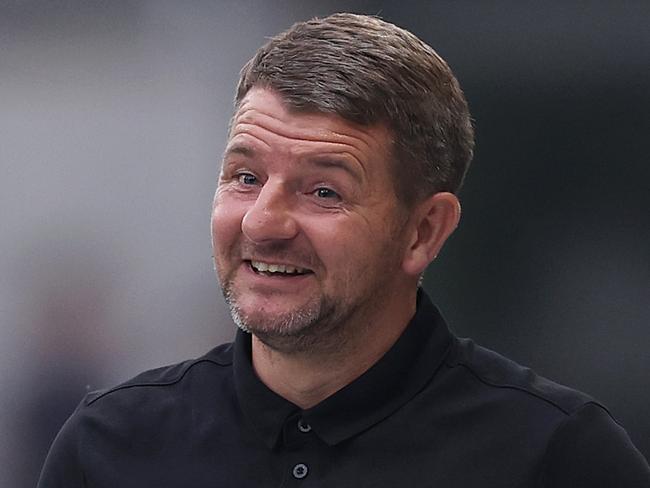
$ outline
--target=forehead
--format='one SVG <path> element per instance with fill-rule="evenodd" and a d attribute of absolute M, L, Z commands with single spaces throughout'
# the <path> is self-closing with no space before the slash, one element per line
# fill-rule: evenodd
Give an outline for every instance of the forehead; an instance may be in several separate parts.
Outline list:
<path fill-rule="evenodd" d="M 300 156 L 305 153 L 318 152 L 327 152 L 340 153 L 366 164 L 378 158 L 387 159 L 392 142 L 390 131 L 383 125 L 364 126 L 348 121 L 337 115 L 314 112 L 300 112 L 287 107 L 280 96 L 271 90 L 255 87 L 245 96 L 233 118 L 226 153 L 227 154 L 234 149 L 238 152 L 253 151 L 282 151 L 292 155 Z"/>

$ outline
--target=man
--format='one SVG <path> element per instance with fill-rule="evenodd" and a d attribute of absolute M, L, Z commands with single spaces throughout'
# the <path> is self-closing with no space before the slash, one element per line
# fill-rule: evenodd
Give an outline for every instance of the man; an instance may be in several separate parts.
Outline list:
<path fill-rule="evenodd" d="M 472 156 L 473 136 L 467 105 L 455 78 L 443 60 L 429 47 L 408 32 L 372 17 L 341 14 L 297 24 L 268 42 L 242 70 L 231 127 L 213 207 L 212 226 L 215 266 L 235 323 L 240 327 L 234 343 L 220 346 L 199 359 L 144 373 L 118 387 L 88 395 L 58 435 L 40 478 L 40 487 L 249 487 L 272 486 L 365 487 L 503 487 L 650 486 L 649 466 L 605 408 L 588 396 L 553 383 L 469 340 L 454 337 L 424 292 L 418 288 L 420 277 L 457 225 L 461 210 L 456 195 Z"/>

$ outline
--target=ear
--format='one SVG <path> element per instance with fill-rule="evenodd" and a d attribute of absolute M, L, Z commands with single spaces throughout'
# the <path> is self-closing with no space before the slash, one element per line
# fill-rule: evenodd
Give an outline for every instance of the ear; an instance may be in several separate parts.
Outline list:
<path fill-rule="evenodd" d="M 459 223 L 461 212 L 459 200 L 454 194 L 447 192 L 440 192 L 429 197 L 417 205 L 412 214 L 413 218 L 409 231 L 411 235 L 402 263 L 402 268 L 408 275 L 420 276 L 430 262 L 434 260 L 445 242 L 455 229 Z"/>

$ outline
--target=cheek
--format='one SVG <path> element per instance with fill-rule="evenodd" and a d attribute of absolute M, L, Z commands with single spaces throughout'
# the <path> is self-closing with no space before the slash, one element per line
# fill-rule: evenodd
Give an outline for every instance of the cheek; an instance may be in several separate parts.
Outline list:
<path fill-rule="evenodd" d="M 346 276 L 353 281 L 392 270 L 398 254 L 399 242 L 403 237 L 390 230 L 391 224 L 387 216 L 372 219 L 359 215 L 353 217 L 328 229 L 321 228 L 320 240 L 311 240 L 317 242 L 328 243 L 319 246 L 324 261 L 329 264 L 331 269 L 336 269 L 340 276 Z"/>
<path fill-rule="evenodd" d="M 326 270 L 329 275 L 344 279 L 350 278 L 359 273 L 359 267 L 364 265 L 367 259 L 368 248 L 370 241 L 367 229 L 360 220 L 351 218 L 334 219 L 328 220 L 320 220 L 317 225 L 303 225 L 302 228 L 315 252 L 324 265 Z"/>
<path fill-rule="evenodd" d="M 241 234 L 241 222 L 245 211 L 239 211 L 236 206 L 223 203 L 219 203 L 213 207 L 211 218 L 211 223 L 212 245 L 215 250 L 229 246 Z"/>

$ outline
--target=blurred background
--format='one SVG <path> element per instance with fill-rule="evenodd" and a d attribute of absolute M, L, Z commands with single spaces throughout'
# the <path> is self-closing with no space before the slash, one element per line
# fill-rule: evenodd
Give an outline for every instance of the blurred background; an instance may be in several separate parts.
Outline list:
<path fill-rule="evenodd" d="M 111 386 L 146 369 L 200 355 L 235 333 L 212 272 L 209 226 L 210 208 L 239 68 L 267 38 L 299 20 L 343 10 L 375 14 L 417 33 L 448 61 L 466 91 L 477 129 L 477 154 L 461 197 L 464 213 L 462 225 L 427 274 L 425 284 L 455 330 L 554 379 L 587 392 L 606 403 L 646 456 L 650 456 L 650 327 L 650 171 L 648 142 L 650 127 L 650 2 L 516 2 L 244 1 L 0 1 L 0 468 L 0 487 L 34 487 L 46 451 L 59 428 L 87 390 Z"/>

